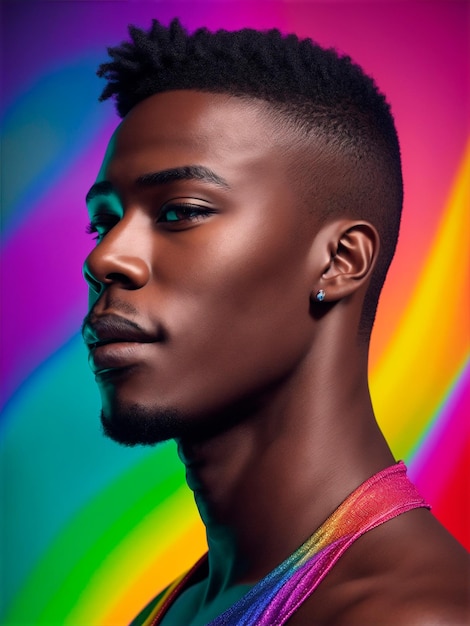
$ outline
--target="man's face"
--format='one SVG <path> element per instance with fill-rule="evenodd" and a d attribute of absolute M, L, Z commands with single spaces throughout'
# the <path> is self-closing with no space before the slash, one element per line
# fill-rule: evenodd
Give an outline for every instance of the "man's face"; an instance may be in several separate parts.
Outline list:
<path fill-rule="evenodd" d="M 294 180 L 287 131 L 276 125 L 264 104 L 221 95 L 189 91 L 172 91 L 148 98 L 132 110 L 115 133 L 88 201 L 92 229 L 98 232 L 97 244 L 85 262 L 85 274 L 90 285 L 90 310 L 83 332 L 90 349 L 90 363 L 101 391 L 104 427 L 111 436 L 126 443 L 150 443 L 167 438 L 204 435 L 244 418 L 264 403 L 295 374 L 308 351 L 315 327 L 309 312 L 309 298 L 312 288 L 309 255 L 313 237 L 313 219 L 299 201 L 301 195 Z"/>

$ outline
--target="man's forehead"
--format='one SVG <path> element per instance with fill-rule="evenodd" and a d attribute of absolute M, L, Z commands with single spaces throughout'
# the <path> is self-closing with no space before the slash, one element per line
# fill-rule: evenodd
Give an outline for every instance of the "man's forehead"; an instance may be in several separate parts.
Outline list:
<path fill-rule="evenodd" d="M 109 141 L 97 176 L 96 181 L 100 181 L 106 179 L 106 172 L 108 168 L 109 163 L 113 156 L 116 148 L 117 134 L 122 123 L 121 123 L 114 132 Z"/>
<path fill-rule="evenodd" d="M 150 97 L 135 106 L 118 126 L 110 140 L 97 180 L 102 180 L 107 177 L 111 165 L 115 166 L 117 162 L 130 161 L 133 165 L 140 160 L 144 161 L 154 158 L 158 161 L 168 159 L 168 164 L 162 163 L 162 167 L 199 162 L 199 157 L 221 160 L 253 162 L 262 159 L 279 158 L 279 144 L 283 143 L 278 125 L 269 113 L 268 105 L 262 101 L 188 90 L 161 93 Z"/>
<path fill-rule="evenodd" d="M 219 93 L 211 93 L 192 90 L 176 90 L 152 95 L 136 105 L 123 120 L 116 131 L 116 148 L 134 143 L 142 143 L 157 139 L 162 141 L 179 143 L 184 146 L 195 141 L 200 143 L 209 142 L 216 145 L 229 141 L 233 146 L 251 144 L 259 140 L 277 143 L 283 133 L 287 137 L 286 127 L 283 132 L 278 115 L 272 115 L 272 106 L 262 100 Z"/>

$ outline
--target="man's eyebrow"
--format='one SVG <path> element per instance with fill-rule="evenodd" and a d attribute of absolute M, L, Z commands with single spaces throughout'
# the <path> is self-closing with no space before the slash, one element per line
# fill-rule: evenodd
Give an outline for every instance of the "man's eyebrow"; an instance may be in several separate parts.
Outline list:
<path fill-rule="evenodd" d="M 139 177 L 136 182 L 138 186 L 143 186 L 164 185 L 175 181 L 188 180 L 200 180 L 215 184 L 226 189 L 230 188 L 226 180 L 218 175 L 213 171 L 205 166 L 193 165 L 178 167 L 151 173 L 145 174 Z"/>
<path fill-rule="evenodd" d="M 101 181 L 92 185 L 92 186 L 86 196 L 86 200 L 85 200 L 87 204 L 97 196 L 102 195 L 109 195 L 114 192 L 114 188 L 110 181 Z"/>
<path fill-rule="evenodd" d="M 226 180 L 207 167 L 196 165 L 189 165 L 145 174 L 137 178 L 136 183 L 139 187 L 155 186 L 168 184 L 175 181 L 188 180 L 202 180 L 216 185 L 226 189 L 230 188 Z M 90 189 L 86 197 L 87 204 L 96 197 L 102 195 L 106 196 L 115 192 L 115 189 L 111 182 L 106 180 L 95 183 Z"/>

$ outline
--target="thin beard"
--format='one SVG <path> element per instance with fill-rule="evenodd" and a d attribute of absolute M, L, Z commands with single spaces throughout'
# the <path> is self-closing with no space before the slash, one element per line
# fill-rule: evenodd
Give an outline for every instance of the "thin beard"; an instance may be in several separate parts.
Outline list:
<path fill-rule="evenodd" d="M 111 310 L 117 314 L 138 315 L 137 309 L 130 304 L 115 297 L 111 297 L 107 303 L 107 309 Z M 95 304 L 88 312 L 84 318 L 82 324 L 81 328 L 83 334 L 83 329 L 86 324 L 90 322 L 94 314 Z"/>
<path fill-rule="evenodd" d="M 255 415 L 259 406 L 259 399 L 253 399 L 249 398 L 222 411 L 204 417 L 188 414 L 175 408 L 157 406 L 151 407 L 136 403 L 127 405 L 119 402 L 114 402 L 108 415 L 101 410 L 101 423 L 105 435 L 120 444 L 131 447 L 136 445 L 151 446 L 171 439 L 175 439 L 200 441 L 214 436 Z"/>
<path fill-rule="evenodd" d="M 149 446 L 188 434 L 188 427 L 187 422 L 179 411 L 171 409 L 151 409 L 137 404 L 124 407 L 120 405 L 113 407 L 112 415 L 108 416 L 101 410 L 101 422 L 105 436 L 123 445 L 131 447 L 138 445 Z"/>

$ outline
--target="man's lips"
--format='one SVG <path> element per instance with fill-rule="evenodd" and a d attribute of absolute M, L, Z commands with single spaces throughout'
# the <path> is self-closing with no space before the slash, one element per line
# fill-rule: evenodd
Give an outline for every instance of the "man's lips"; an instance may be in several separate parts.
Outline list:
<path fill-rule="evenodd" d="M 143 344 L 149 344 L 161 341 L 162 337 L 157 332 L 153 333 L 146 331 L 136 323 L 123 317 L 109 314 L 101 317 L 93 317 L 84 324 L 82 331 L 83 338 L 90 352 L 90 365 L 95 374 L 105 371 L 127 367 L 138 359 L 139 347 L 143 347 Z"/>
<path fill-rule="evenodd" d="M 109 314 L 101 317 L 95 318 L 85 323 L 82 332 L 83 337 L 86 344 L 90 349 L 103 345 L 111 343 L 125 342 L 152 343 L 160 340 L 158 332 L 153 333 L 145 331 L 136 323 L 123 317 Z"/>

